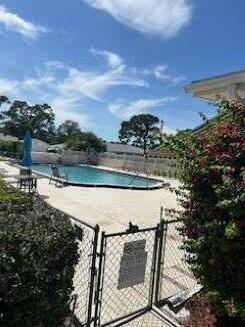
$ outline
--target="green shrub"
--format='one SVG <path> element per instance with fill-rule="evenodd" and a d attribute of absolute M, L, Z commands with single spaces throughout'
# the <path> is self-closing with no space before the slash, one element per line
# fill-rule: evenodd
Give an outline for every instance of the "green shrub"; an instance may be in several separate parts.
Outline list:
<path fill-rule="evenodd" d="M 0 141 L 0 154 L 3 154 L 7 156 L 12 157 L 20 158 L 22 155 L 22 146 L 20 142 L 14 141 Z"/>
<path fill-rule="evenodd" d="M 178 133 L 175 137 L 170 138 L 168 143 L 171 149 L 177 153 L 181 167 L 182 188 L 177 190 L 183 210 L 179 214 L 179 218 L 184 220 L 184 226 L 181 232 L 185 236 L 183 246 L 188 254 L 187 259 L 196 275 L 207 289 L 210 301 L 218 316 L 229 319 L 234 318 L 235 326 L 245 326 L 245 208 L 245 106 L 243 101 L 230 102 L 223 100 L 219 105 L 219 112 L 228 115 L 231 119 L 216 126 L 212 135 L 205 137 L 198 137 L 189 132 Z"/>
<path fill-rule="evenodd" d="M 75 233 L 67 216 L 52 208 L 42 201 L 33 196 L 22 193 L 0 180 L 0 282 L 1 286 L 0 295 L 0 325 L 7 327 L 23 326 L 28 327 L 60 327 L 69 311 L 69 302 L 73 288 L 73 280 L 74 268 L 78 258 Z"/>
<path fill-rule="evenodd" d="M 69 137 L 69 138 L 66 142 L 66 148 L 71 150 L 78 151 L 87 151 L 91 153 L 95 152 L 105 152 L 106 150 L 106 146 L 102 139 L 98 138 L 94 133 L 90 132 L 79 132 L 74 135 Z"/>

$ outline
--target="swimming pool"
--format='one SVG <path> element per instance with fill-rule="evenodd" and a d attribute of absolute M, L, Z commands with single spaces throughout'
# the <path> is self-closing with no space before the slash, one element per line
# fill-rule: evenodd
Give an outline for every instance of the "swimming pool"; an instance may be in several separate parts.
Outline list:
<path fill-rule="evenodd" d="M 96 168 L 91 166 L 79 165 L 64 165 L 60 164 L 56 165 L 59 169 L 61 175 L 67 176 L 68 184 L 75 185 L 116 187 L 127 188 L 146 189 L 159 188 L 162 183 L 158 180 L 136 176 L 125 173 L 115 172 L 107 170 Z M 34 172 L 47 176 L 51 176 L 51 165 L 47 164 L 33 164 L 32 168 Z"/>

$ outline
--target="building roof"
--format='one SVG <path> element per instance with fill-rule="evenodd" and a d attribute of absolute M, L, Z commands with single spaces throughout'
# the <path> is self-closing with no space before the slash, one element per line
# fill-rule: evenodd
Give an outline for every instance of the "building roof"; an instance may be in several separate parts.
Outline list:
<path fill-rule="evenodd" d="M 185 86 L 185 91 L 195 97 L 203 98 L 209 100 L 216 100 L 222 97 L 230 97 L 239 96 L 245 99 L 245 70 L 241 70 L 226 74 L 198 80 L 191 82 L 189 85 Z"/>
<path fill-rule="evenodd" d="M 50 145 L 46 142 L 36 138 L 34 138 L 33 137 L 32 142 L 34 142 L 44 145 L 48 146 Z"/>
<path fill-rule="evenodd" d="M 141 148 L 130 145 L 113 142 L 106 142 L 107 152 L 118 153 L 136 154 L 142 154 L 145 152 Z"/>
<path fill-rule="evenodd" d="M 0 141 L 13 142 L 17 142 L 20 140 L 16 137 L 14 137 L 9 135 L 5 135 L 2 133 L 0 133 Z"/>
<path fill-rule="evenodd" d="M 37 144 L 37 143 L 47 146 L 48 146 L 50 145 L 46 142 L 36 138 L 32 138 L 32 143 Z M 20 142 L 24 142 L 24 140 L 20 140 Z"/>
<path fill-rule="evenodd" d="M 217 126 L 223 123 L 227 122 L 231 120 L 231 116 L 229 114 L 223 113 L 222 114 L 218 114 L 211 118 L 207 120 L 207 121 L 193 129 L 192 130 L 193 133 L 200 136 L 208 136 L 213 135 L 215 131 L 217 128 Z"/>

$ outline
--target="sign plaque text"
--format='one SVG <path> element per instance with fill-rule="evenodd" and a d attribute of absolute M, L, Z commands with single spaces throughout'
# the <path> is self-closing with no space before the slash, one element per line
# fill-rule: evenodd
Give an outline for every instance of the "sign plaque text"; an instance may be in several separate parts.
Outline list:
<path fill-rule="evenodd" d="M 121 289 L 133 286 L 139 284 L 144 283 L 147 258 L 147 252 L 145 252 L 146 240 L 136 240 L 138 241 L 133 241 L 125 243 L 124 248 L 123 254 L 121 258 L 120 264 L 118 284 L 118 289 Z"/>

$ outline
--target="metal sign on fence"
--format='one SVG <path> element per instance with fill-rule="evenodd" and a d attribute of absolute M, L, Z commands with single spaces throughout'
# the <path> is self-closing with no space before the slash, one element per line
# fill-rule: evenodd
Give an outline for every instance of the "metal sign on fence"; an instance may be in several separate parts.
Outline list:
<path fill-rule="evenodd" d="M 124 251 L 120 263 L 119 275 L 118 284 L 118 289 L 121 289 L 144 283 L 145 277 L 146 266 L 147 258 L 147 253 L 145 250 L 146 241 L 144 238 L 143 240 L 133 241 L 125 243 L 124 247 Z"/>

